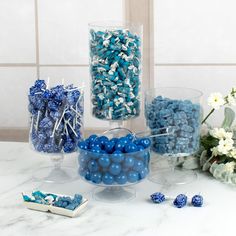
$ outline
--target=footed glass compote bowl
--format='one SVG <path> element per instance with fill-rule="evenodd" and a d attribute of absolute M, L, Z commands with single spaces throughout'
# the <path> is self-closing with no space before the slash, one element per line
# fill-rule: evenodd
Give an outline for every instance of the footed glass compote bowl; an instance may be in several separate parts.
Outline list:
<path fill-rule="evenodd" d="M 52 162 L 52 166 L 40 168 L 33 173 L 33 180 L 51 183 L 62 183 L 69 182 L 78 178 L 77 171 L 73 168 L 61 166 L 64 158 L 77 150 L 77 145 L 82 136 L 83 120 L 83 89 L 72 85 L 67 86 L 61 85 L 57 85 L 51 88 L 46 84 L 44 80 L 36 80 L 34 85 L 30 89 L 28 97 L 29 101 L 28 109 L 30 113 L 30 125 L 29 140 L 31 148 L 45 157 L 50 157 Z"/>
<path fill-rule="evenodd" d="M 196 173 L 190 170 L 178 169 L 176 165 L 178 159 L 192 155 L 199 150 L 200 130 L 202 114 L 202 110 L 200 104 L 200 100 L 202 96 L 202 92 L 194 89 L 173 87 L 168 87 L 164 88 L 159 88 L 146 91 L 145 98 L 145 114 L 147 126 L 154 132 L 157 129 L 168 126 L 174 127 L 174 131 L 172 135 L 166 136 L 154 137 L 152 140 L 152 151 L 158 155 L 153 154 L 152 165 L 152 170 L 149 179 L 157 183 L 164 184 L 185 184 L 194 181 L 197 177 Z M 161 160 L 168 160 L 168 165 L 163 168 L 157 168 Z"/>
<path fill-rule="evenodd" d="M 132 199 L 137 195 L 132 185 L 137 184 L 146 178 L 149 172 L 150 150 L 150 146 L 151 142 L 149 138 L 137 138 L 127 130 L 121 128 L 113 129 L 101 136 L 93 135 L 78 144 L 79 150 L 78 160 L 79 164 L 79 173 L 84 180 L 98 187 L 93 190 L 93 198 L 103 202 L 114 203 L 127 201 Z M 127 135 L 124 135 L 125 131 Z"/>

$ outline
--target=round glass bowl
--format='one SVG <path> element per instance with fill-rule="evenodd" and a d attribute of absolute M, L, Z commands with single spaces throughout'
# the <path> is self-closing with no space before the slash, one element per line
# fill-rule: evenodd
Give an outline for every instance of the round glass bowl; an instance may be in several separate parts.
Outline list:
<path fill-rule="evenodd" d="M 51 88 L 48 85 L 44 80 L 36 80 L 34 85 L 30 89 L 28 97 L 29 103 L 28 109 L 30 114 L 30 122 L 29 141 L 32 148 L 39 153 L 46 154 L 51 158 L 54 168 L 49 167 L 40 169 L 33 174 L 35 180 L 49 182 L 59 182 L 61 183 L 70 181 L 77 177 L 76 171 L 68 167 L 60 167 L 65 154 L 75 152 L 77 148 L 78 141 L 82 138 L 83 126 L 84 97 L 82 88 L 76 87 L 72 85 L 67 86 L 61 85 L 57 85 Z"/>
<path fill-rule="evenodd" d="M 152 138 L 152 150 L 162 156 L 168 157 L 172 167 L 174 166 L 179 157 L 186 157 L 195 153 L 199 150 L 200 138 L 200 131 L 202 112 L 200 100 L 202 96 L 202 92 L 194 89 L 173 87 L 164 87 L 146 91 L 145 98 L 145 111 L 146 123 L 149 128 L 155 132 L 155 129 L 159 129 L 163 127 L 172 126 L 174 130 L 172 135 L 156 137 Z M 173 172 L 173 167 L 171 171 L 163 173 L 161 170 L 156 171 L 150 175 L 151 179 L 156 182 L 173 184 L 188 183 L 197 178 L 196 177 L 195 173 L 190 171 L 182 172 L 178 172 L 177 169 Z"/>
<path fill-rule="evenodd" d="M 120 151 L 114 151 L 109 154 L 102 151 L 97 152 L 95 147 L 89 150 L 86 150 L 79 148 L 79 154 L 78 158 L 79 166 L 79 173 L 82 178 L 86 181 L 99 187 L 93 191 L 93 197 L 97 200 L 107 202 L 120 202 L 129 200 L 135 197 L 135 190 L 127 186 L 133 185 L 138 183 L 146 178 L 149 172 L 150 150 L 149 147 L 135 152 L 123 153 Z"/>
<path fill-rule="evenodd" d="M 125 120 L 139 116 L 140 112 L 140 96 L 141 74 L 141 63 L 142 41 L 142 25 L 123 23 L 109 22 L 107 23 L 93 23 L 89 24 L 89 35 L 90 57 L 91 92 L 92 109 L 92 113 L 96 118 L 116 121 Z"/>

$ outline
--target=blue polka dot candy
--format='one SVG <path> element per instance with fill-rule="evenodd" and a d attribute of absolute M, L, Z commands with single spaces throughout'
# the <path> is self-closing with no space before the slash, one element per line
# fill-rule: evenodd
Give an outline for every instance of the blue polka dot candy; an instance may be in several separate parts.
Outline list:
<path fill-rule="evenodd" d="M 97 172 L 99 168 L 98 163 L 94 160 L 90 160 L 88 163 L 88 168 L 90 172 Z"/>
<path fill-rule="evenodd" d="M 134 166 L 135 160 L 132 156 L 126 156 L 124 161 L 123 166 L 126 167 L 130 168 Z"/>
<path fill-rule="evenodd" d="M 111 155 L 111 160 L 116 163 L 120 163 L 123 162 L 124 158 L 125 160 L 125 155 L 119 150 L 114 151 Z"/>

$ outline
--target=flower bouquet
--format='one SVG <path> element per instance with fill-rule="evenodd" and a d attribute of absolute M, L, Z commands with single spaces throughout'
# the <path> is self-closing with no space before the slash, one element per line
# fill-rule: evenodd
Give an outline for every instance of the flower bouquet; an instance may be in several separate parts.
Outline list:
<path fill-rule="evenodd" d="M 232 88 L 230 92 L 227 96 L 223 97 L 221 93 L 213 93 L 209 96 L 208 101 L 208 105 L 212 107 L 212 108 L 205 118 L 203 119 L 202 124 L 203 131 L 200 140 L 201 144 L 201 148 L 199 152 L 193 156 L 188 159 L 179 160 L 179 165 L 181 165 L 185 168 L 192 169 L 200 168 L 204 171 L 208 171 L 217 179 L 223 182 L 236 185 L 236 148 L 235 144 L 236 136 L 236 126 L 232 126 L 235 118 L 235 112 L 229 107 L 236 106 L 236 88 Z M 224 106 L 224 119 L 220 128 L 213 127 L 207 123 L 208 118 L 212 115 L 212 113 L 218 110 Z"/>

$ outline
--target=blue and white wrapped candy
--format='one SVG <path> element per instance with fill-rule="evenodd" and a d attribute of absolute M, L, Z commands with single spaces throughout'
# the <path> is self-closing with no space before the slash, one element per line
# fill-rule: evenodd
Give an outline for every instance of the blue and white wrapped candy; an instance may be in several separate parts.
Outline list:
<path fill-rule="evenodd" d="M 72 85 L 67 86 L 59 85 L 49 89 L 44 80 L 36 80 L 34 85 L 29 90 L 28 98 L 29 102 L 28 109 L 30 113 L 30 140 L 33 146 L 37 151 L 47 153 L 56 153 L 63 152 L 67 153 L 75 151 L 77 148 L 77 142 L 82 138 L 83 118 L 84 109 L 83 104 L 83 89 L 75 87 Z"/>
<path fill-rule="evenodd" d="M 140 112 L 140 97 L 139 93 L 141 81 L 141 36 L 135 33 L 132 30 L 124 29 L 118 27 L 114 28 L 102 28 L 96 29 L 96 27 L 91 26 L 90 33 L 90 70 L 92 82 L 91 86 L 91 90 L 93 110 L 93 114 L 96 118 L 110 120 L 124 120 L 139 116 Z"/>

